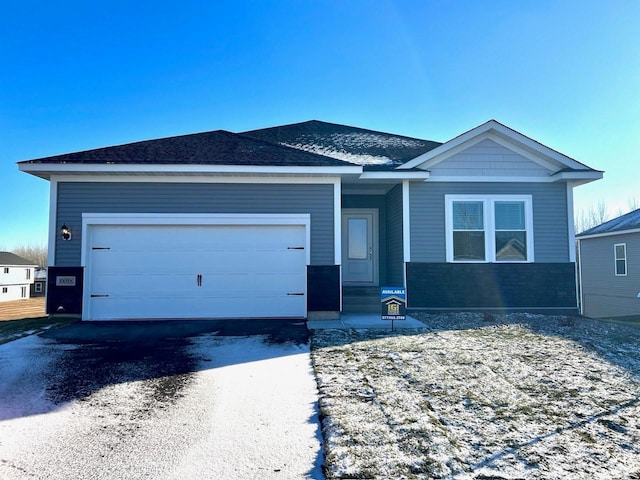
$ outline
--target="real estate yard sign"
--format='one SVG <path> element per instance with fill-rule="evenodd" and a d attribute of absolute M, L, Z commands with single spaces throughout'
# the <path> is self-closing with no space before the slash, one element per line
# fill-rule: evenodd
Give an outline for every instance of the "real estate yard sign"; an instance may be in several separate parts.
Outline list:
<path fill-rule="evenodd" d="M 404 287 L 381 287 L 381 316 L 382 320 L 392 320 L 392 330 L 393 328 L 393 322 L 396 320 L 406 320 L 406 291 Z"/>

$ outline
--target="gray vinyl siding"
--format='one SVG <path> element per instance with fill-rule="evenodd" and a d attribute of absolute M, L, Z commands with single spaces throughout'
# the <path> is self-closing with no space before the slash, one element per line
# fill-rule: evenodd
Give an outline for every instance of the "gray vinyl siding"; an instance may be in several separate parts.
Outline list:
<path fill-rule="evenodd" d="M 598 318 L 640 315 L 640 299 L 638 295 L 640 291 L 640 233 L 629 233 L 589 239 L 581 239 L 579 243 L 581 278 L 582 302 L 583 314 L 590 317 Z M 614 245 L 626 243 L 627 267 L 627 276 L 615 276 L 615 266 Z"/>
<path fill-rule="evenodd" d="M 334 184 L 225 184 L 191 183 L 62 182 L 57 185 L 57 225 L 64 223 L 71 228 L 73 236 L 70 241 L 56 241 L 56 266 L 71 266 L 80 265 L 81 251 L 82 213 L 255 213 L 262 214 L 307 213 L 311 214 L 311 263 L 315 265 L 334 265 Z"/>
<path fill-rule="evenodd" d="M 404 285 L 404 270 L 403 247 L 403 227 L 402 186 L 398 185 L 391 190 L 387 195 L 387 282 L 389 285 L 398 286 Z"/>
<path fill-rule="evenodd" d="M 500 176 L 518 177 L 530 177 L 534 176 L 547 177 L 551 172 L 545 168 L 507 148 L 489 139 L 486 139 L 470 147 L 433 166 L 430 170 L 432 179 L 439 176 L 495 176 L 498 171 Z"/>
<path fill-rule="evenodd" d="M 411 262 L 446 262 L 445 194 L 505 195 L 532 195 L 534 252 L 536 262 L 552 263 L 557 262 L 569 262 L 569 248 L 567 206 L 567 189 L 565 183 L 473 183 L 427 182 L 410 184 Z"/>

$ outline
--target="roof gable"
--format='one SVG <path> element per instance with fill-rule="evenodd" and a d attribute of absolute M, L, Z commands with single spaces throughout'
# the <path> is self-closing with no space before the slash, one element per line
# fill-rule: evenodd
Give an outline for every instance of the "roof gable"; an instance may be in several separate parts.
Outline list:
<path fill-rule="evenodd" d="M 429 169 L 431 179 L 446 177 L 450 178 L 465 177 L 494 177 L 498 175 L 504 177 L 549 177 L 557 168 L 547 163 L 537 162 L 490 138 L 480 138 L 478 142 L 469 145 L 465 148 L 438 161 L 434 160 Z"/>
<path fill-rule="evenodd" d="M 315 120 L 311 121 L 244 132 L 244 135 L 304 151 L 311 152 L 359 165 L 364 165 L 377 167 L 384 166 L 392 168 L 412 159 L 440 145 L 439 142 L 420 139 Z"/>
<path fill-rule="evenodd" d="M 419 168 L 427 170 L 435 169 L 438 164 L 477 145 L 481 145 L 488 140 L 505 148 L 522 159 L 526 159 L 544 169 L 548 170 L 550 175 L 565 172 L 598 172 L 601 178 L 601 173 L 522 134 L 494 120 L 489 121 L 458 136 L 402 165 L 398 169 L 413 168 Z M 540 168 L 536 168 L 537 173 L 541 173 Z"/>

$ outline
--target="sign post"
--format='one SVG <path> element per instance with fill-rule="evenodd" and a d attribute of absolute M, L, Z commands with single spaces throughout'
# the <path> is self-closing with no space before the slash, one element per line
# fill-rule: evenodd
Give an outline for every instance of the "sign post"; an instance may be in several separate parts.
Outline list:
<path fill-rule="evenodd" d="M 391 329 L 394 330 L 394 320 L 406 320 L 406 291 L 405 287 L 381 287 L 381 320 L 391 320 Z"/>

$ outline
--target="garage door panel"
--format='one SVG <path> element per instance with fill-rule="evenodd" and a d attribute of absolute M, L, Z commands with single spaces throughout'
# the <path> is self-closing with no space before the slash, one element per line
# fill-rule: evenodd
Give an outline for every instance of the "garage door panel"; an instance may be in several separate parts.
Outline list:
<path fill-rule="evenodd" d="M 90 318 L 97 319 L 137 318 L 199 318 L 300 317 L 306 316 L 306 234 L 304 225 L 240 225 L 186 226 L 182 225 L 116 226 L 109 225 L 92 227 L 89 272 L 91 294 L 99 296 L 90 298 Z"/>

